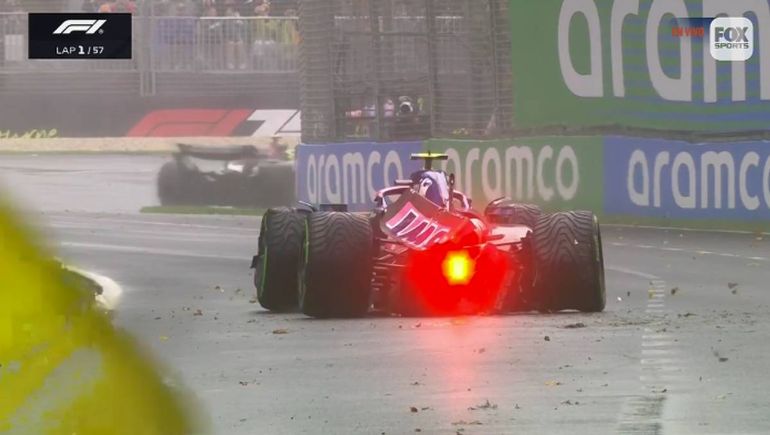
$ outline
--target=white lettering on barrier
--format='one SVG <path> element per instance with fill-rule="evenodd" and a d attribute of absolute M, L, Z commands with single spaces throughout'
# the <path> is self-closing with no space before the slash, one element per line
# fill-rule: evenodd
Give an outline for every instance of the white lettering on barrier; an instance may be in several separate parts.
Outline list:
<path fill-rule="evenodd" d="M 653 177 L 654 181 L 653 192 L 653 202 L 655 207 L 661 207 L 661 190 L 660 175 L 664 167 L 669 164 L 670 160 L 670 156 L 669 152 L 662 152 L 655 158 L 654 169 L 654 173 Z"/>
<path fill-rule="evenodd" d="M 390 171 L 391 166 L 395 167 L 396 171 L 396 175 L 395 179 L 403 179 L 405 174 L 404 175 L 401 159 L 397 152 L 392 150 L 387 153 L 383 167 L 383 179 L 386 185 L 390 185 L 394 180 L 388 178 Z"/>
<path fill-rule="evenodd" d="M 648 156 L 641 149 L 636 149 L 630 154 L 626 176 L 628 200 L 633 204 L 640 207 L 661 207 L 661 192 L 666 182 L 670 182 L 671 192 L 675 205 L 682 209 L 734 209 L 738 207 L 751 211 L 757 210 L 762 206 L 759 193 L 750 190 L 754 185 L 749 180 L 754 170 L 758 171 L 763 162 L 759 154 L 752 151 L 739 156 L 727 151 L 707 151 L 700 155 L 698 165 L 691 152 L 683 151 L 676 154 L 668 172 L 664 170 L 669 166 L 670 153 L 665 150 L 654 155 L 655 161 L 652 177 L 649 172 Z M 762 174 L 762 196 L 765 208 L 770 209 L 770 154 L 765 159 Z M 687 192 L 684 192 L 679 178 L 687 179 Z M 650 196 L 650 182 L 652 186 L 652 202 Z M 641 186 L 636 182 L 641 180 Z"/>
<path fill-rule="evenodd" d="M 601 27 L 598 10 L 593 0 L 570 0 L 563 2 L 559 16 L 558 33 L 558 57 L 564 82 L 573 94 L 582 97 L 603 97 L 603 81 Z M 570 31 L 573 18 L 578 14 L 583 15 L 588 23 L 591 71 L 586 74 L 581 74 L 576 70 L 572 61 L 570 50 Z"/>
<path fill-rule="evenodd" d="M 652 85 L 661 98 L 671 101 L 692 101 L 692 59 L 691 38 L 679 38 L 680 46 L 680 69 L 681 73 L 679 78 L 674 78 L 667 76 L 663 69 L 659 54 L 659 32 L 660 24 L 665 16 L 688 17 L 688 12 L 683 0 L 668 0 L 664 1 L 653 1 L 648 16 L 645 35 L 646 45 L 647 65 Z"/>
<path fill-rule="evenodd" d="M 445 152 L 449 158 L 441 165 L 443 170 L 448 173 L 456 173 L 456 180 L 455 189 L 462 191 L 470 191 L 470 189 L 466 187 L 471 185 L 470 174 L 464 180 L 461 175 L 463 173 L 463 169 L 461 165 L 461 158 L 457 150 L 453 148 L 448 148 Z M 469 174 L 471 173 L 466 171 L 465 174 Z"/>
<path fill-rule="evenodd" d="M 515 185 L 515 197 L 521 199 L 532 199 L 535 185 L 534 157 L 532 151 L 529 147 L 511 146 L 506 149 L 505 154 L 505 160 L 506 164 L 505 171 L 505 185 L 511 190 Z M 525 164 L 527 177 L 525 182 Z M 516 177 L 514 182 L 513 177 L 514 173 Z M 525 194 L 525 187 L 526 189 L 526 197 Z"/>
<path fill-rule="evenodd" d="M 371 202 L 377 189 L 385 186 L 375 186 L 375 180 L 383 180 L 388 185 L 394 181 L 388 178 L 388 173 L 395 173 L 396 178 L 403 178 L 403 168 L 400 156 L 396 151 L 391 150 L 386 155 L 384 161 L 380 152 L 372 151 L 368 154 L 360 152 L 349 152 L 341 155 L 333 154 L 310 153 L 306 165 L 306 183 L 305 187 L 308 201 L 312 203 L 326 203 L 367 204 Z M 379 173 L 379 166 L 383 168 Z"/>
<path fill-rule="evenodd" d="M 611 50 L 613 89 L 614 95 L 618 97 L 625 97 L 625 92 L 622 29 L 625 18 L 629 15 L 638 15 L 639 11 L 639 0 L 616 0 L 612 9 L 611 18 Z"/>
<path fill-rule="evenodd" d="M 722 208 L 722 181 L 723 169 L 727 172 L 726 179 L 728 185 L 727 190 L 728 204 L 728 208 L 735 209 L 735 165 L 731 153 L 724 151 L 718 153 L 710 151 L 705 153 L 701 157 L 701 164 L 702 168 L 701 175 L 701 199 L 702 207 L 709 208 L 709 188 L 708 183 L 710 169 L 713 173 L 714 201 L 714 206 L 717 210 Z"/>
<path fill-rule="evenodd" d="M 305 188 L 308 196 L 308 201 L 312 203 L 316 203 L 320 202 L 318 199 L 318 191 L 317 172 L 316 159 L 314 154 L 309 154 L 308 159 L 306 173 L 306 184 Z"/>
<path fill-rule="evenodd" d="M 696 191 L 696 172 L 694 158 L 688 153 L 681 152 L 675 157 L 672 169 L 672 190 L 675 202 L 678 206 L 684 209 L 695 209 L 697 200 Z M 681 167 L 687 170 L 687 175 L 689 191 L 686 195 L 682 193 L 679 183 L 679 175 Z"/>
<path fill-rule="evenodd" d="M 377 190 L 373 182 L 372 175 L 374 172 L 374 166 L 381 163 L 381 156 L 379 152 L 373 151 L 369 157 L 367 164 L 367 192 L 370 197 Z"/>
<path fill-rule="evenodd" d="M 572 200 L 576 196 L 579 186 L 579 164 L 574 149 L 570 146 L 564 146 L 560 151 L 557 158 L 556 171 L 556 181 L 557 189 L 562 199 L 567 200 Z M 565 163 L 569 163 L 569 167 L 572 174 L 572 184 L 567 186 L 564 182 L 563 170 L 565 167 Z"/>
<path fill-rule="evenodd" d="M 466 156 L 465 169 L 465 174 L 473 174 L 473 162 L 477 161 L 479 160 L 480 150 L 477 148 L 472 148 Z M 472 177 L 466 175 L 465 183 L 458 187 L 459 190 L 469 192 L 473 191 Z M 459 155 L 458 160 L 459 162 Z"/>
<path fill-rule="evenodd" d="M 369 197 L 366 184 L 367 178 L 365 171 L 365 163 L 362 153 L 358 152 L 354 153 L 347 153 L 343 155 L 342 162 L 342 191 L 345 202 L 358 203 L 365 203 Z"/>
<path fill-rule="evenodd" d="M 639 150 L 635 150 L 631 155 L 628 167 L 627 188 L 629 193 L 629 197 L 632 203 L 638 206 L 644 207 L 649 206 L 649 192 L 648 188 L 649 184 L 648 166 L 646 157 L 643 152 Z M 636 169 L 640 167 L 642 179 L 642 190 L 640 191 L 636 190 L 634 185 L 635 175 L 638 173 Z"/>
<path fill-rule="evenodd" d="M 560 12 L 557 38 L 560 69 L 565 85 L 575 96 L 588 98 L 600 98 L 604 96 L 603 47 L 601 22 L 595 0 L 563 0 Z M 691 38 L 680 38 L 679 69 L 681 73 L 679 78 L 667 76 L 662 67 L 658 43 L 661 27 L 670 23 L 667 17 L 673 15 L 679 18 L 690 18 L 684 0 L 652 0 L 646 19 L 645 31 L 646 59 L 650 81 L 662 100 L 692 102 L 693 62 Z M 612 4 L 609 38 L 611 62 L 612 88 L 615 97 L 625 98 L 623 44 L 623 28 L 627 15 L 639 15 L 639 0 L 615 0 Z M 723 15 L 736 17 L 755 16 L 759 29 L 770 29 L 770 6 L 766 0 L 702 0 L 702 10 L 695 16 L 712 17 Z M 585 75 L 577 72 L 572 61 L 570 51 L 570 30 L 573 19 L 578 14 L 584 16 L 588 26 L 588 43 L 590 48 L 591 70 Z M 715 59 L 711 56 L 709 44 L 703 43 L 703 75 L 704 103 L 717 102 L 717 72 Z M 770 101 L 770 44 L 762 35 L 758 38 L 760 71 L 760 99 Z M 732 62 L 732 101 L 746 101 L 746 62 Z"/>
<path fill-rule="evenodd" d="M 325 176 L 324 180 L 325 184 L 325 196 L 330 203 L 342 203 L 341 186 L 340 167 L 337 155 L 331 154 L 326 157 Z M 334 183 L 330 175 L 334 177 Z M 337 190 L 332 190 L 334 186 Z"/>
<path fill-rule="evenodd" d="M 763 172 L 762 183 L 763 194 L 765 201 L 766 205 L 770 208 L 770 158 L 769 156 L 767 160 L 766 160 Z"/>
<path fill-rule="evenodd" d="M 758 209 L 760 205 L 760 201 L 756 195 L 751 195 L 748 190 L 746 181 L 748 177 L 748 173 L 750 166 L 759 167 L 760 156 L 755 152 L 749 152 L 744 157 L 741 163 L 739 173 L 739 182 L 740 198 L 746 209 L 753 211 Z"/>
<path fill-rule="evenodd" d="M 493 147 L 489 147 L 484 153 L 482 161 L 481 173 L 483 192 L 486 198 L 494 199 L 503 196 L 502 179 L 501 175 L 502 167 L 498 150 Z M 490 163 L 494 163 L 494 187 L 490 182 L 490 171 L 488 170 Z M 470 178 L 472 174 L 466 174 L 466 178 Z"/>
<path fill-rule="evenodd" d="M 553 160 L 553 149 L 550 145 L 546 145 L 540 150 L 537 166 L 536 181 L 537 179 L 537 188 L 539 195 L 544 201 L 549 202 L 553 197 L 555 193 L 553 188 L 548 187 L 545 182 L 545 178 L 543 173 L 543 169 L 546 161 Z"/>
<path fill-rule="evenodd" d="M 503 151 L 504 155 L 501 159 L 501 151 L 495 147 L 486 148 L 482 155 L 479 148 L 470 148 L 466 155 L 465 166 L 461 162 L 461 158 L 457 150 L 450 148 L 445 152 L 450 156 L 448 160 L 442 163 L 442 171 L 455 172 L 458 190 L 463 190 L 469 194 L 473 193 L 471 180 L 477 173 L 481 181 L 481 191 L 486 199 L 490 200 L 504 196 L 520 200 L 531 200 L 536 197 L 546 202 L 551 201 L 556 195 L 563 200 L 572 200 L 576 196 L 580 183 L 579 163 L 574 149 L 570 146 L 564 146 L 559 149 L 555 164 L 548 165 L 551 169 L 546 176 L 546 163 L 554 161 L 554 148 L 547 144 L 537 152 L 530 146 L 510 146 Z M 481 166 L 471 164 L 477 161 L 481 153 Z M 567 181 L 566 173 L 572 173 L 572 179 Z M 546 182 L 552 183 L 550 188 Z"/>

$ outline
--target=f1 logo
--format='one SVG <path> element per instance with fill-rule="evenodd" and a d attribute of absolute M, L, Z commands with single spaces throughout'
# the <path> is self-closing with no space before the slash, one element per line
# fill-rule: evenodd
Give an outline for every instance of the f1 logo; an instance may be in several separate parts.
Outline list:
<path fill-rule="evenodd" d="M 720 17 L 713 20 L 710 26 L 710 52 L 713 58 L 720 61 L 746 61 L 753 56 L 754 48 L 754 27 L 752 21 L 744 17 Z"/>
<path fill-rule="evenodd" d="M 69 20 L 65 20 L 53 33 L 54 35 L 69 34 L 73 32 L 83 32 L 87 34 L 95 34 L 107 21 L 103 19 L 95 20 L 97 19 L 71 19 Z"/>

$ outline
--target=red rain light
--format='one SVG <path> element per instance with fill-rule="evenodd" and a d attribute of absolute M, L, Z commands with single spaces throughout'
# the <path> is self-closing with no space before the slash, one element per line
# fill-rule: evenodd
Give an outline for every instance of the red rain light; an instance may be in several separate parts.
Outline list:
<path fill-rule="evenodd" d="M 460 251 L 452 251 L 448 252 L 442 263 L 442 271 L 449 285 L 467 285 L 471 280 L 475 272 L 475 262 L 469 255 L 467 251 L 464 250 Z"/>

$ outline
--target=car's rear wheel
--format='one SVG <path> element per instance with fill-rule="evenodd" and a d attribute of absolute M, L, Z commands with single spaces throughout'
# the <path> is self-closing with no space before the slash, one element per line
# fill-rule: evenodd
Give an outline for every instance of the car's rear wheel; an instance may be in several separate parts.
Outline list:
<path fill-rule="evenodd" d="M 371 225 L 367 216 L 344 212 L 314 212 L 307 217 L 299 271 L 299 291 L 298 295 L 300 310 L 307 315 L 314 317 L 357 317 L 366 314 L 369 308 L 373 261 L 373 238 Z"/>
<path fill-rule="evenodd" d="M 176 161 L 171 161 L 164 164 L 159 171 L 157 182 L 158 194 L 161 205 L 176 205 L 184 202 L 183 187 L 180 167 Z"/>
<path fill-rule="evenodd" d="M 300 249 L 304 239 L 305 219 L 306 214 L 296 210 L 282 207 L 269 209 L 263 216 L 258 244 L 258 254 L 255 258 L 254 267 L 254 280 L 257 291 L 257 298 L 261 306 L 271 311 L 286 311 L 296 309 L 297 303 L 298 284 L 297 280 L 300 255 Z"/>
<path fill-rule="evenodd" d="M 533 228 L 543 213 L 538 205 L 517 203 L 510 200 L 500 200 L 492 203 L 485 209 L 485 217 L 491 223 L 499 225 L 524 225 Z"/>
<path fill-rule="evenodd" d="M 542 311 L 557 311 L 567 309 L 575 309 L 585 312 L 599 312 L 604 309 L 606 301 L 603 256 L 599 223 L 595 215 L 587 211 L 574 211 L 543 215 L 534 226 L 532 237 L 532 247 L 535 272 L 532 295 L 536 308 Z"/>

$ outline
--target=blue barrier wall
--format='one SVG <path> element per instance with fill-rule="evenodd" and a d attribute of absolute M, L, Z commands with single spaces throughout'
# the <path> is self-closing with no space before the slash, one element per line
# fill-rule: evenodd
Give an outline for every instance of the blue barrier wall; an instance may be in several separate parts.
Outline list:
<path fill-rule="evenodd" d="M 710 219 L 747 221 L 770 220 L 770 142 L 751 142 L 696 144 L 669 140 L 615 137 L 606 137 L 604 147 L 605 214 L 669 218 L 676 219 Z"/>
<path fill-rule="evenodd" d="M 420 168 L 422 162 L 409 160 L 410 154 L 417 152 L 422 148 L 422 141 L 397 143 L 373 143 L 369 142 L 313 145 L 300 145 L 297 149 L 297 196 L 300 200 L 315 204 L 322 203 L 347 203 L 351 210 L 370 210 L 373 206 L 373 199 L 375 191 L 392 184 L 395 179 L 408 177 L 410 173 Z"/>
<path fill-rule="evenodd" d="M 737 228 L 760 228 L 766 220 L 770 229 L 770 142 L 756 141 L 696 144 L 671 140 L 611 136 L 594 138 L 586 143 L 586 138 L 574 138 L 575 154 L 595 153 L 597 158 L 586 161 L 580 188 L 587 193 L 576 196 L 566 207 L 588 209 L 617 221 L 665 223 L 675 225 L 696 224 L 700 221 L 712 227 Z M 357 211 L 371 209 L 374 192 L 420 168 L 420 162 L 409 161 L 409 155 L 431 145 L 433 151 L 441 151 L 434 140 L 427 144 L 420 142 L 390 143 L 358 143 L 315 145 L 300 145 L 297 150 L 297 198 L 312 203 L 345 203 Z M 527 179 L 538 166 L 523 163 L 508 169 L 515 172 L 504 178 L 508 183 Z M 478 165 L 478 154 L 472 162 L 465 162 L 466 155 L 457 155 L 460 167 L 465 168 L 475 161 L 479 180 L 498 179 Z M 553 186 L 560 182 L 553 171 L 538 173 L 542 185 Z M 485 149 L 497 146 L 499 141 L 465 141 L 476 148 Z M 517 187 L 505 185 L 503 191 L 515 192 Z M 554 138 L 541 138 L 543 143 L 554 144 Z M 591 169 L 600 176 L 590 178 Z M 537 142 L 539 138 L 526 138 L 530 142 Z"/>

